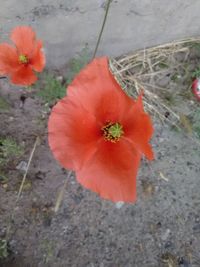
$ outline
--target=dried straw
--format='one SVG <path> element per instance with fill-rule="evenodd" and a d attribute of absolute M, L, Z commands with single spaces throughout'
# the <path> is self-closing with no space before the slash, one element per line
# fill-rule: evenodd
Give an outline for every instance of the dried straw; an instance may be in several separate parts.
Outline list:
<path fill-rule="evenodd" d="M 170 91 L 169 88 L 162 87 L 157 85 L 157 80 L 168 72 L 172 72 L 181 68 L 181 63 L 177 59 L 177 55 L 182 55 L 183 60 L 187 60 L 190 53 L 190 50 L 195 44 L 200 45 L 200 37 L 196 38 L 190 38 L 158 46 L 137 51 L 135 53 L 121 57 L 117 59 L 110 59 L 110 67 L 117 80 L 125 91 L 131 96 L 136 97 L 142 90 L 144 93 L 144 98 L 143 98 L 145 109 L 148 112 L 153 116 L 159 117 L 162 121 L 167 122 L 172 125 L 178 126 L 180 123 L 180 116 L 175 107 L 170 107 L 162 96 L 162 92 L 175 93 Z M 166 65 L 168 68 L 161 68 L 160 65 Z"/>

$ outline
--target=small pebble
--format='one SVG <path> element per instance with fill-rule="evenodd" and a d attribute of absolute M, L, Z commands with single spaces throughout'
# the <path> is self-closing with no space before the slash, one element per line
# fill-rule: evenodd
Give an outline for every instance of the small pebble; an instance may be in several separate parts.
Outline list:
<path fill-rule="evenodd" d="M 43 180 L 45 177 L 45 173 L 40 171 L 39 171 L 35 174 L 35 178 L 41 180 Z"/>
<path fill-rule="evenodd" d="M 171 241 L 167 241 L 164 246 L 166 250 L 167 249 L 174 247 L 173 246 L 172 242 Z"/>
<path fill-rule="evenodd" d="M 184 257 L 179 257 L 178 260 L 178 265 L 182 267 L 189 267 L 189 265 L 188 261 L 183 258 Z"/>
<path fill-rule="evenodd" d="M 195 222 L 198 223 L 200 222 L 200 217 L 198 216 L 195 217 Z"/>
<path fill-rule="evenodd" d="M 56 79 L 58 82 L 62 83 L 64 79 L 63 76 L 57 76 Z"/>
<path fill-rule="evenodd" d="M 22 161 L 17 165 L 16 169 L 22 171 L 24 171 L 24 173 L 27 169 L 27 162 L 23 161 Z"/>
<path fill-rule="evenodd" d="M 171 232 L 170 229 L 166 229 L 165 233 L 162 235 L 161 239 L 164 241 L 166 241 L 168 238 Z"/>
<path fill-rule="evenodd" d="M 14 117 L 10 117 L 9 116 L 8 121 L 12 122 L 14 119 Z"/>
<path fill-rule="evenodd" d="M 162 225 L 161 222 L 158 222 L 157 225 L 159 227 L 163 226 Z"/>
<path fill-rule="evenodd" d="M 196 233 L 200 233 L 200 224 L 196 224 L 193 228 L 193 231 Z"/>
<path fill-rule="evenodd" d="M 27 96 L 21 95 L 20 98 L 20 106 L 19 107 L 23 109 L 25 103 L 26 97 Z"/>
<path fill-rule="evenodd" d="M 124 204 L 124 202 L 122 201 L 120 201 L 115 204 L 115 205 L 117 209 L 120 209 Z"/>

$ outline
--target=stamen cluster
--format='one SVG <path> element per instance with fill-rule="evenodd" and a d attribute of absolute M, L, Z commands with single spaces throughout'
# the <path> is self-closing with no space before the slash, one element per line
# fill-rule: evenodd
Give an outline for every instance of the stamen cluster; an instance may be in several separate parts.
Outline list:
<path fill-rule="evenodd" d="M 104 138 L 106 141 L 111 141 L 109 142 L 115 143 L 120 140 L 121 137 L 124 133 L 123 128 L 121 124 L 117 123 L 108 122 L 105 126 L 102 127 L 103 134 Z"/>

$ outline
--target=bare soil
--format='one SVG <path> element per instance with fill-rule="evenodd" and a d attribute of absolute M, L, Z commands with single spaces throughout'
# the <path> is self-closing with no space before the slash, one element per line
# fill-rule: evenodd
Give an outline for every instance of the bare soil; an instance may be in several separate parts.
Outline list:
<path fill-rule="evenodd" d="M 9 136 L 24 147 L 24 153 L 21 157 L 9 162 L 3 170 L 7 178 L 6 183 L 0 183 L 0 239 L 8 238 L 9 257 L 0 261 L 0 267 L 124 267 L 173 267 L 177 266 L 188 267 L 200 266 L 200 146 L 187 136 L 184 131 L 176 131 L 166 123 L 161 123 L 158 119 L 154 118 L 155 133 L 152 142 L 156 156 L 155 161 L 149 163 L 144 158 L 137 179 L 137 188 L 138 196 L 137 203 L 120 205 L 101 199 L 95 194 L 81 187 L 76 181 L 73 175 L 69 178 L 63 202 L 56 215 L 53 210 L 58 193 L 66 178 L 67 172 L 55 161 L 48 146 L 47 135 L 47 123 L 49 111 L 45 103 L 32 92 L 13 87 L 6 81 L 0 79 L 0 96 L 7 100 L 10 108 L 0 111 L 0 137 Z M 41 140 L 36 149 L 32 160 L 23 192 L 17 204 L 15 203 L 24 172 L 16 168 L 22 160 L 27 163 L 37 135 Z M 177 85 L 179 89 L 186 88 L 183 80 Z M 182 105 L 184 113 L 186 102 L 179 102 L 179 110 Z M 12 214 L 11 227 L 7 237 L 6 234 L 10 221 Z M 20 97 L 25 94 L 26 99 L 23 106 Z M 169 75 L 163 82 L 170 83 Z"/>

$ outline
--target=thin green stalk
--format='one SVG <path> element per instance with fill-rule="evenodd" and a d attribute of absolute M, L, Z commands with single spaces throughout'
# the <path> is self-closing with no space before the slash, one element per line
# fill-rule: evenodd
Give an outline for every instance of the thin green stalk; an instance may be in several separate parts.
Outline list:
<path fill-rule="evenodd" d="M 112 0 L 108 0 L 106 7 L 105 15 L 104 18 L 100 32 L 98 38 L 94 52 L 93 57 L 94 58 L 95 58 L 99 45 L 101 40 L 102 34 L 103 33 L 107 18 L 110 5 Z"/>

